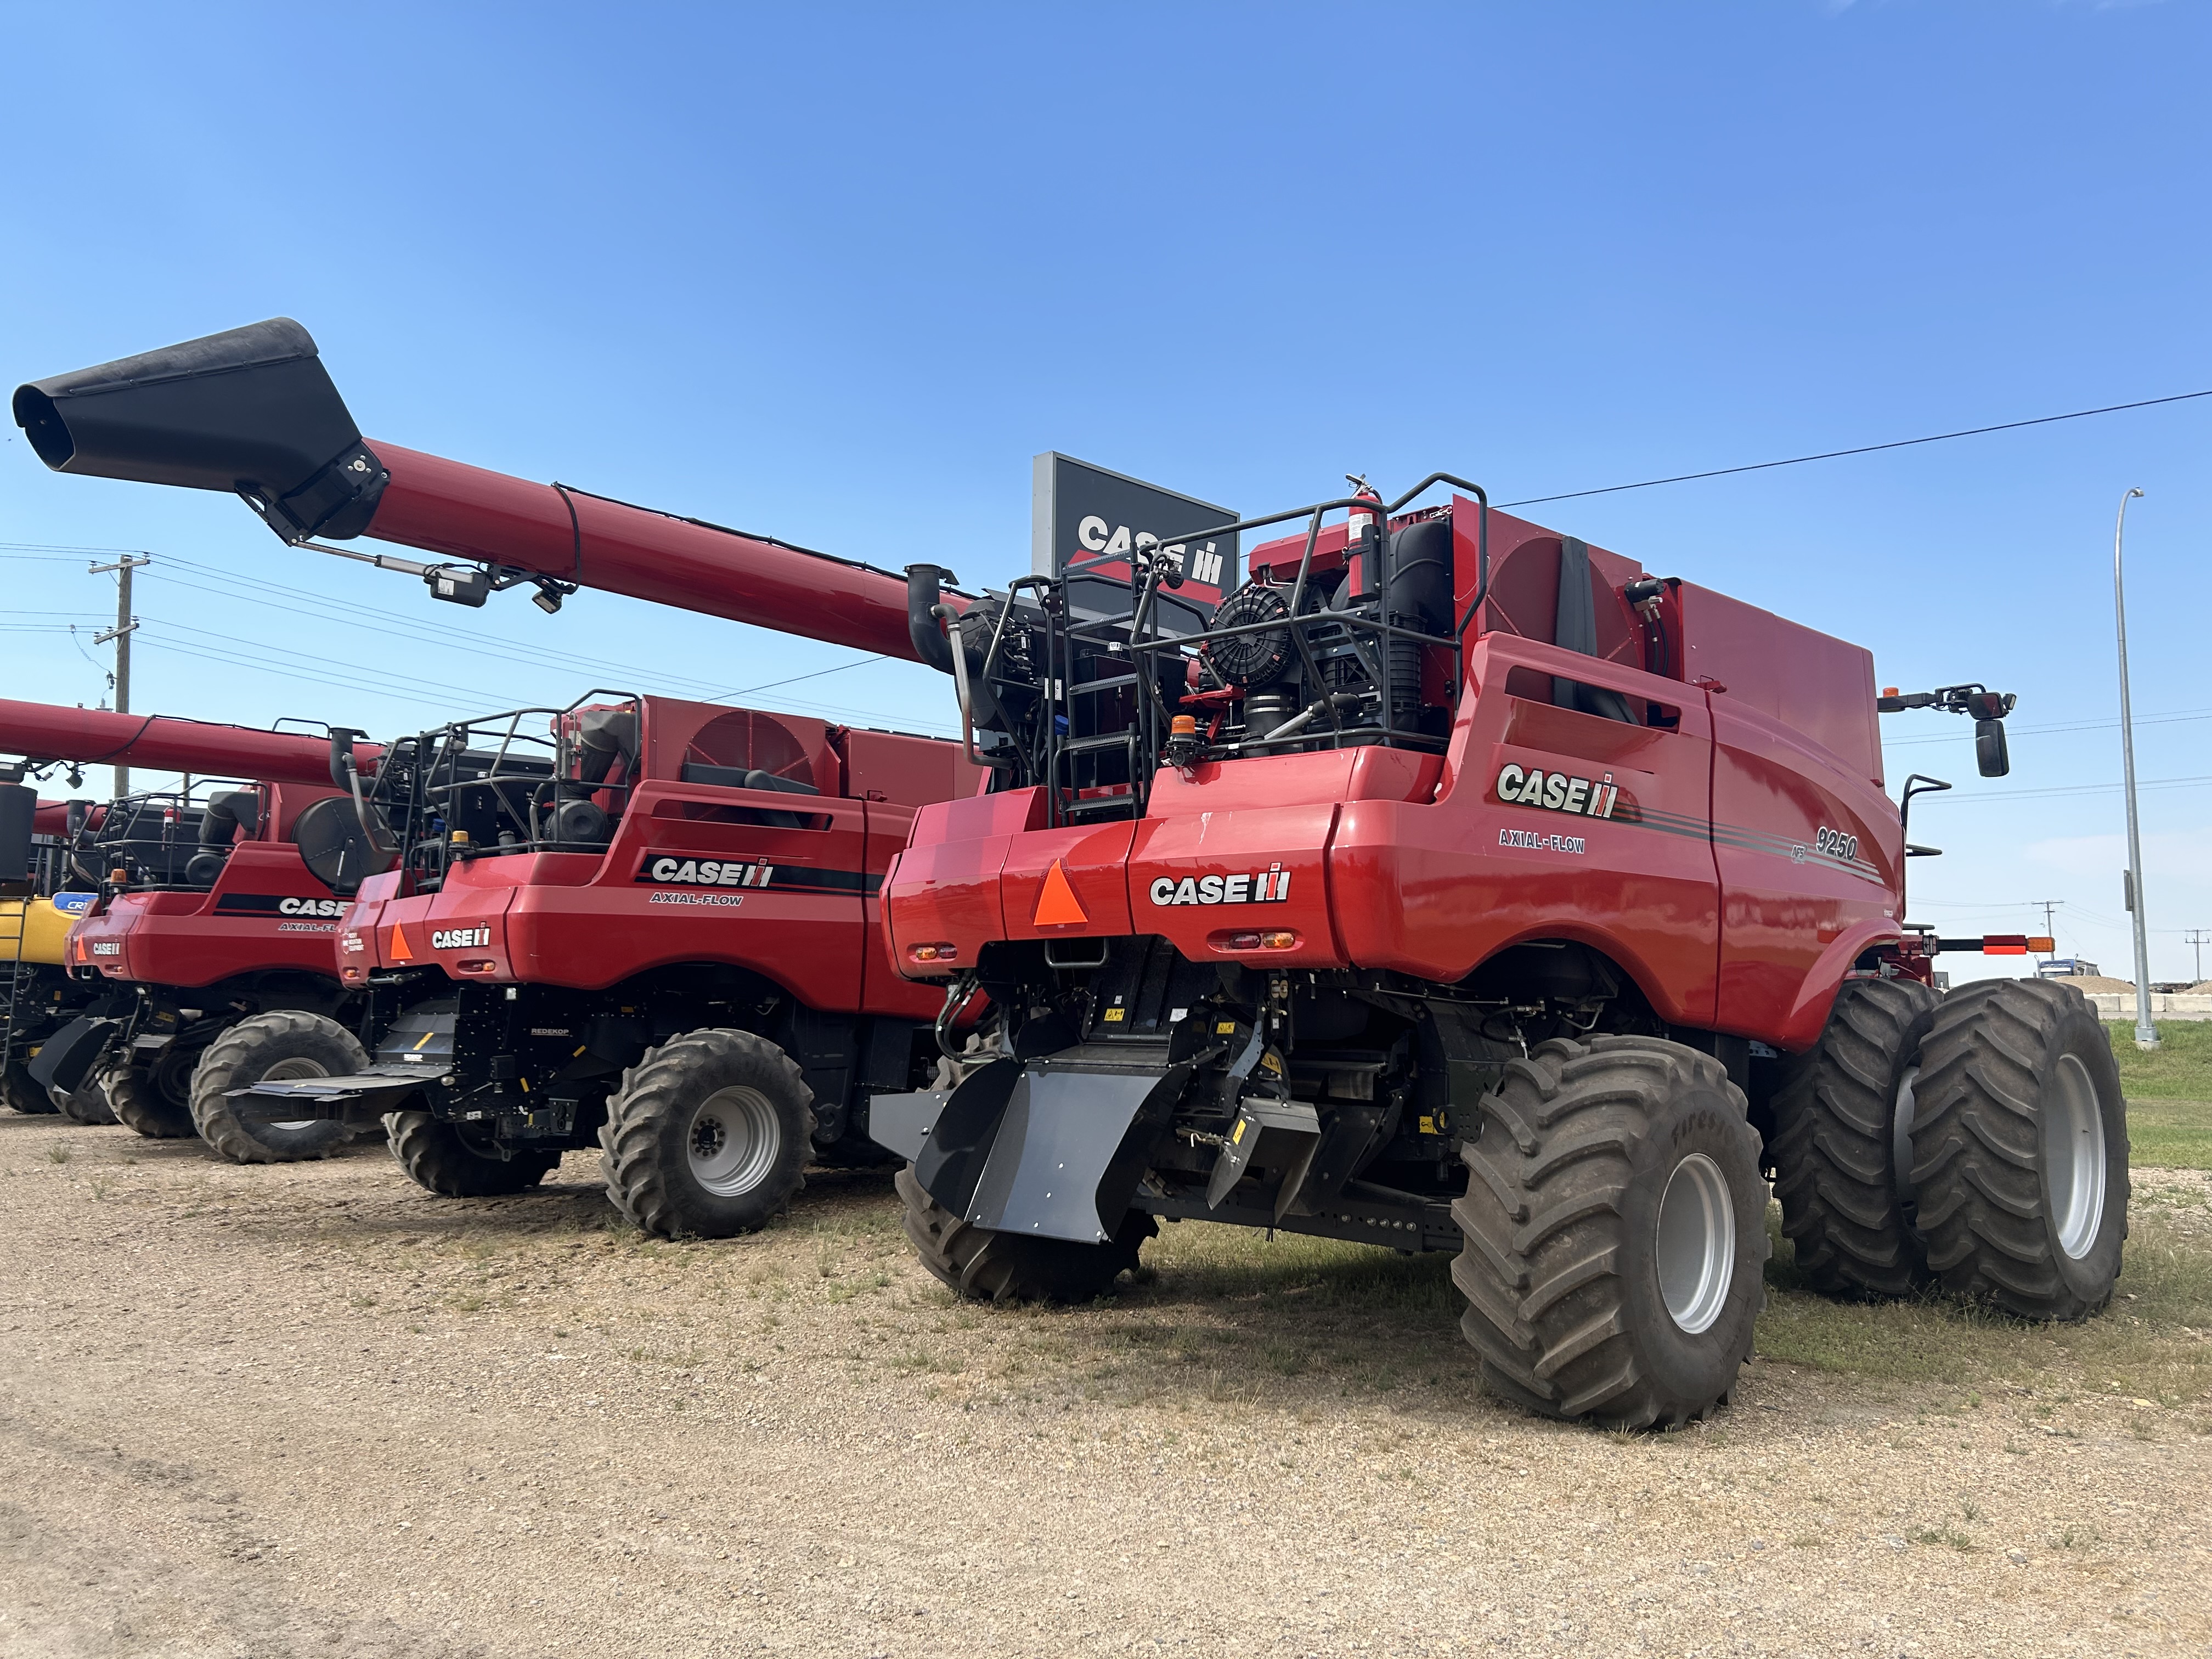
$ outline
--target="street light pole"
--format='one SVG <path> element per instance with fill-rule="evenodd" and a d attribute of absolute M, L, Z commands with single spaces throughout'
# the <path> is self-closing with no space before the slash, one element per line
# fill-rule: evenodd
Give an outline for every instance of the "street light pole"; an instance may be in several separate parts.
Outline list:
<path fill-rule="evenodd" d="M 2160 1046 L 2158 1034 L 2151 1021 L 2145 895 L 2140 842 L 2126 646 L 2122 555 L 2124 520 L 2129 500 L 2144 495 L 2141 488 L 2131 488 L 2122 498 L 2116 523 L 2114 563 L 2116 617 L 2128 839 L 2128 897 L 2133 926 L 2136 1013 L 2136 1043 L 2139 1049 L 2154 1050 Z"/>

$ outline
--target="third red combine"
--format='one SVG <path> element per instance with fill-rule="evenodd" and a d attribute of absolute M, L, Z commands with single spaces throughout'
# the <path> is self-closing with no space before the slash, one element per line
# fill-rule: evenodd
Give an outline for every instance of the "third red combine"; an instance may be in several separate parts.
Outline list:
<path fill-rule="evenodd" d="M 1203 532 L 1212 538 L 1303 520 L 1302 532 L 1253 550 L 1249 580 L 1196 628 L 1183 624 L 1175 560 L 1143 554 L 1109 604 L 1102 578 L 1032 577 L 959 613 L 935 604 L 930 568 L 913 571 L 918 647 L 950 672 L 994 789 L 927 809 L 884 890 L 900 970 L 994 1009 L 965 1077 L 907 1141 L 906 1231 L 930 1270 L 972 1295 L 1087 1297 L 1109 1286 L 1163 1220 L 1212 1219 L 1456 1255 L 1465 1332 L 1492 1389 L 1538 1412 L 1636 1426 L 1696 1418 L 1732 1389 L 1761 1304 L 1769 1170 L 1808 1278 L 1830 1292 L 1900 1294 L 1932 1282 L 2037 1318 L 2079 1319 L 2106 1303 L 2118 1269 L 2128 1191 L 2124 1109 L 2105 1032 L 2077 993 L 2027 981 L 1933 990 L 1934 939 L 1905 918 L 1904 814 L 1885 793 L 1873 665 L 1867 651 L 1487 507 L 1476 486 L 1439 475 L 1387 506 L 1369 493 Z M 1985 772 L 2002 770 L 2004 697 L 1973 686 L 1942 699 L 1977 719 Z"/>

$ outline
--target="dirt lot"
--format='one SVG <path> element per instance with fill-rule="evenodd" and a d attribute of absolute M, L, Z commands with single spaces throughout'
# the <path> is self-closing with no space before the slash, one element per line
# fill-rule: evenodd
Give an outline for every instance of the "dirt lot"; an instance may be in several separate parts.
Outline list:
<path fill-rule="evenodd" d="M 1067 1312 L 959 1307 L 908 1261 L 884 1178 L 819 1177 L 783 1226 L 739 1243 L 664 1245 L 620 1231 L 580 1156 L 539 1195 L 474 1204 L 429 1198 L 372 1147 L 325 1164 L 239 1170 L 180 1144 L 0 1113 L 0 1645 L 7 1656 L 1411 1654 L 1633 1651 L 1762 1654 L 2205 1653 L 2212 1644 L 2211 1188 L 2201 1173 L 2147 1175 L 2123 1303 L 2090 1331 L 2037 1332 L 1936 1307 L 1833 1308 L 1790 1291 L 1785 1265 L 1735 1408 L 1686 1433 L 1631 1437 L 1540 1424 L 1483 1398 L 1455 1331 L 1446 1264 L 1183 1224 L 1150 1248 L 1158 1271 L 1111 1303 Z"/>

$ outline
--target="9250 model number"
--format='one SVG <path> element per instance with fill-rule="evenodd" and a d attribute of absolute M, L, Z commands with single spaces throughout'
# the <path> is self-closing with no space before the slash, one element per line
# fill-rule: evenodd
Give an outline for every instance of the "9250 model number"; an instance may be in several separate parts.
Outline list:
<path fill-rule="evenodd" d="M 1832 830 L 1824 825 L 1817 828 L 1815 847 L 1818 853 L 1850 862 L 1857 861 L 1860 840 L 1854 835 Z"/>

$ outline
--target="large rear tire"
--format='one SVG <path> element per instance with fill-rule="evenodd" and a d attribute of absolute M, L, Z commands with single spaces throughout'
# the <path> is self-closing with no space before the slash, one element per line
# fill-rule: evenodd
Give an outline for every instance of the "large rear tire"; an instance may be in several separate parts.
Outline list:
<path fill-rule="evenodd" d="M 720 1028 L 690 1032 L 661 1045 L 626 1073 L 601 1129 L 602 1171 L 610 1200 L 624 1216 L 645 1231 L 665 1237 L 727 1237 L 762 1228 L 803 1188 L 815 1124 L 812 1095 L 799 1066 L 777 1046 L 750 1032 Z"/>
<path fill-rule="evenodd" d="M 903 1230 L 924 1266 L 939 1279 L 961 1296 L 992 1301 L 1088 1302 L 1109 1292 L 1123 1273 L 1136 1270 L 1142 1243 L 1158 1233 L 1158 1221 L 1146 1212 L 1130 1210 L 1112 1242 L 1093 1245 L 984 1230 L 937 1205 L 918 1182 L 910 1164 L 896 1176 L 895 1184 L 904 1206 Z"/>
<path fill-rule="evenodd" d="M 111 1066 L 101 1079 L 106 1097 L 118 1121 L 145 1138 L 161 1139 L 191 1138 L 196 1133 L 188 1097 L 185 1095 L 191 1072 L 190 1054 L 173 1058 L 165 1053 L 155 1066 L 143 1067 L 127 1064 Z"/>
<path fill-rule="evenodd" d="M 1921 1042 L 1932 1023 L 1939 998 L 1916 980 L 1848 980 L 1838 994 L 1820 1044 L 1799 1061 L 1773 1101 L 1777 1132 L 1771 1150 L 1785 1235 L 1794 1242 L 1797 1268 L 1810 1289 L 1827 1296 L 1906 1297 L 1926 1283 L 1928 1269 L 1908 1212 L 1911 1129 Z"/>
<path fill-rule="evenodd" d="M 0 1079 L 0 1090 L 4 1090 L 6 1103 L 14 1110 L 26 1115 L 42 1115 L 57 1114 L 59 1109 L 47 1091 L 42 1089 L 31 1079 L 27 1066 L 22 1061 L 13 1061 L 5 1067 L 4 1079 Z"/>
<path fill-rule="evenodd" d="M 498 1149 L 480 1146 L 465 1137 L 457 1125 L 439 1121 L 424 1110 L 410 1110 L 386 1115 L 385 1120 L 390 1151 L 407 1174 L 426 1189 L 445 1197 L 473 1198 L 508 1195 L 537 1187 L 561 1160 L 559 1152 L 521 1151 L 502 1158 Z"/>
<path fill-rule="evenodd" d="M 1658 1038 L 1611 1036 L 1581 1043 L 1555 1039 L 1508 1063 L 1502 1084 L 1481 1100 L 1480 1136 L 1462 1149 L 1471 1179 L 1452 1212 L 1466 1241 L 1452 1273 L 1468 1305 L 1461 1324 L 1492 1391 L 1538 1413 L 1637 1429 L 1697 1419 L 1726 1401 L 1752 1348 L 1754 1319 L 1764 1304 L 1763 1265 L 1770 1251 L 1758 1136 L 1747 1121 L 1745 1100 L 1716 1058 Z"/>
<path fill-rule="evenodd" d="M 2036 1320 L 2080 1321 L 2108 1304 L 2121 1266 L 2130 1188 L 2125 1112 L 2118 1069 L 2105 1029 L 2078 989 L 2045 980 L 1987 981 L 1961 988 L 1944 998 L 1920 1052 L 1911 1176 L 1929 1267 L 1944 1290 Z"/>
<path fill-rule="evenodd" d="M 351 1131 L 337 1121 L 250 1121 L 239 1115 L 227 1091 L 267 1081 L 355 1074 L 369 1064 L 367 1051 L 347 1028 L 325 1017 L 298 1010 L 277 1010 L 237 1022 L 209 1045 L 192 1078 L 191 1115 L 204 1141 L 222 1158 L 242 1165 L 326 1158 L 350 1138 Z"/>

